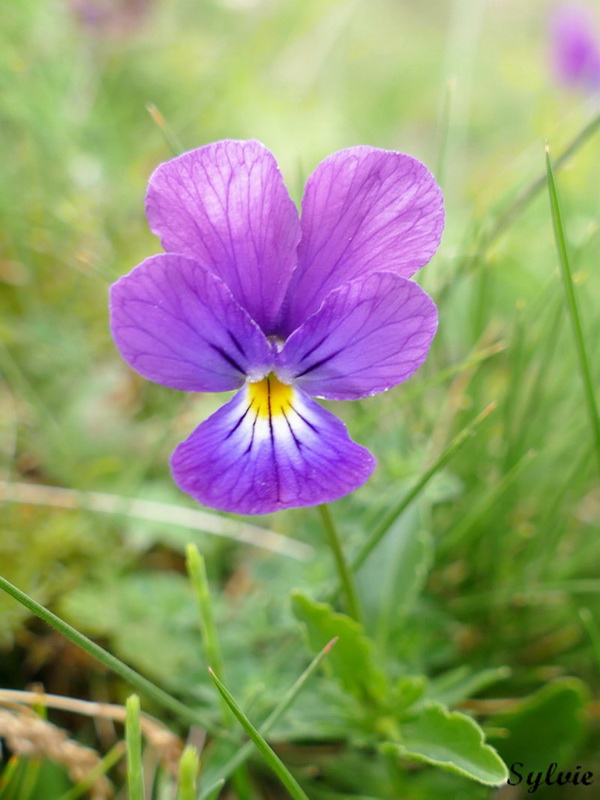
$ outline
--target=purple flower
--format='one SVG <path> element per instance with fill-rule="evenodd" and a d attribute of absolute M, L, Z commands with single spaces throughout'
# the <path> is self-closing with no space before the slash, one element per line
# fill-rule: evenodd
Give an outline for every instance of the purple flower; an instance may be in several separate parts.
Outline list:
<path fill-rule="evenodd" d="M 271 153 L 259 142 L 226 140 L 193 150 L 159 166 L 150 178 L 146 206 L 150 229 L 159 236 L 166 253 L 150 257 L 111 288 L 111 332 L 124 359 L 145 378 L 179 390 L 207 392 L 238 389 L 234 397 L 198 427 L 175 451 L 170 462 L 175 483 L 201 503 L 225 511 L 260 513 L 332 501 L 363 485 L 375 467 L 374 457 L 350 439 L 342 421 L 314 401 L 313 396 L 337 400 L 357 399 L 379 393 L 409 378 L 423 362 L 437 327 L 437 311 L 428 295 L 408 278 L 429 261 L 439 245 L 444 219 L 442 195 L 433 177 L 421 163 L 407 155 L 361 146 L 335 153 L 321 163 L 307 181 L 300 220 Z"/>
<path fill-rule="evenodd" d="M 583 6 L 567 5 L 556 8 L 551 20 L 551 56 L 555 73 L 560 80 L 567 85 L 590 90 L 600 88 L 600 37 L 594 29 L 593 21 L 587 10 Z"/>

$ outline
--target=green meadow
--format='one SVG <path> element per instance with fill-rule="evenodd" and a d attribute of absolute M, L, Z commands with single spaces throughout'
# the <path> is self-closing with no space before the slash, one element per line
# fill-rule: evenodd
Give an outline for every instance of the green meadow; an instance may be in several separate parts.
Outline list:
<path fill-rule="evenodd" d="M 592 798 L 600 783 L 600 396 L 600 95 L 560 84 L 549 66 L 548 1 L 487 0 L 2 0 L 0 35 L 0 800 L 285 800 L 468 800 Z M 325 508 L 299 508 L 259 517 L 228 515 L 195 505 L 171 480 L 167 461 L 175 446 L 230 396 L 187 394 L 149 383 L 124 364 L 109 335 L 108 286 L 161 247 L 144 218 L 144 194 L 151 171 L 176 153 L 224 138 L 260 140 L 275 154 L 293 198 L 299 204 L 307 175 L 330 153 L 359 143 L 408 153 L 427 164 L 445 196 L 446 227 L 438 253 L 416 277 L 439 307 L 439 329 L 427 361 L 409 381 L 369 400 L 324 403 L 377 458 L 378 468 L 365 486 Z"/>

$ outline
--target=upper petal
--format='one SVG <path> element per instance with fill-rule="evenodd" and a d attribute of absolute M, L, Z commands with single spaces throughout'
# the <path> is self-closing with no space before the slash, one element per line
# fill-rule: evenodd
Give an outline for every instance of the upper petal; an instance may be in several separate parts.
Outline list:
<path fill-rule="evenodd" d="M 390 273 L 375 273 L 346 284 L 330 293 L 320 308 L 290 336 L 279 355 L 277 370 L 283 380 L 292 382 L 311 395 L 340 400 L 356 399 L 383 391 L 407 379 L 424 361 L 437 328 L 437 309 L 429 296 L 414 282 Z"/>
<path fill-rule="evenodd" d="M 280 332 L 285 335 L 290 333 L 317 309 L 330 291 L 355 278 L 377 271 L 388 271 L 408 278 L 431 259 L 438 246 L 444 223 L 443 198 L 433 176 L 421 162 L 404 154 L 361 146 L 334 153 L 321 163 L 308 180 L 302 204 L 302 238 L 299 249 L 298 266 L 290 284 L 284 305 L 284 314 Z"/>
<path fill-rule="evenodd" d="M 181 255 L 163 254 L 149 258 L 113 285 L 110 294 L 111 330 L 116 344 L 123 358 L 137 371 L 150 380 L 177 389 L 189 391 L 223 391 L 237 388 L 243 384 L 247 375 L 261 376 L 268 372 L 272 356 L 268 342 L 259 327 L 238 304 L 222 281 L 192 260 Z"/>
<path fill-rule="evenodd" d="M 366 449 L 352 442 L 343 423 L 299 390 L 278 383 L 271 377 L 258 384 L 248 384 L 177 447 L 171 459 L 172 476 L 180 488 L 202 504 L 221 510 L 249 514 L 267 513 L 291 507 L 312 505 L 332 501 L 356 489 L 366 481 L 375 467 L 375 459 Z"/>
<path fill-rule="evenodd" d="M 146 202 L 147 215 L 152 231 L 159 236 L 166 251 L 179 253 L 195 258 L 222 279 L 237 300 L 267 334 L 271 333 L 296 262 L 296 248 L 301 234 L 296 209 L 288 194 L 273 155 L 260 142 L 224 140 L 190 151 L 159 166 L 150 178 Z"/>

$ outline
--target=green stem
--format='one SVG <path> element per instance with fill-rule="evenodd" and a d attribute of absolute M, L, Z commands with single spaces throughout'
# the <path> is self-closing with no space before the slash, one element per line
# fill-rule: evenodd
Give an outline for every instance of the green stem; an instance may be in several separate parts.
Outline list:
<path fill-rule="evenodd" d="M 357 591 L 353 576 L 344 556 L 339 536 L 330 514 L 327 506 L 324 504 L 317 507 L 319 511 L 328 537 L 328 542 L 333 554 L 340 582 L 341 588 L 345 596 L 348 614 L 358 622 L 362 624 L 363 616 Z"/>
<path fill-rule="evenodd" d="M 73 643 L 138 690 L 154 700 L 158 704 L 170 710 L 183 719 L 200 726 L 206 730 L 215 733 L 215 729 L 205 716 L 176 699 L 84 635 L 15 586 L 6 579 L 0 576 L 0 588 L 53 628 L 66 637 Z"/>
<path fill-rule="evenodd" d="M 586 350 L 584 334 L 573 282 L 558 193 L 548 147 L 546 147 L 546 167 L 552 219 L 556 244 L 561 268 L 568 308 L 573 328 L 576 347 L 583 384 L 597 460 L 600 469 L 600 418 L 595 398 L 595 390 L 588 356 Z"/>

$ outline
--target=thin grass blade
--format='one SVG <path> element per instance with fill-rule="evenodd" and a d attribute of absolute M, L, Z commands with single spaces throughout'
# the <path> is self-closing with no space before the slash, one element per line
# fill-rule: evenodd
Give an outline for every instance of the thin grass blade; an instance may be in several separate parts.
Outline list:
<path fill-rule="evenodd" d="M 294 702 L 307 681 L 317 669 L 323 659 L 330 651 L 337 641 L 335 637 L 320 651 L 281 699 L 271 713 L 258 729 L 259 733 L 264 737 Z M 253 747 L 252 742 L 248 742 L 242 747 L 226 762 L 221 771 L 224 780 L 251 755 Z M 203 794 L 199 800 L 204 800 Z"/>
<path fill-rule="evenodd" d="M 233 697 L 215 674 L 213 670 L 209 668 L 209 673 L 219 692 L 237 719 L 270 767 L 285 787 L 294 800 L 310 800 L 298 783 L 261 735 L 248 719 L 236 703 Z"/>
<path fill-rule="evenodd" d="M 369 537 L 352 561 L 352 569 L 357 571 L 403 511 L 416 499 L 434 475 L 446 465 L 456 453 L 473 434 L 480 425 L 496 407 L 495 401 L 487 407 L 461 431 L 452 440 L 432 465 L 425 471 L 399 503 L 386 515 L 378 526 L 374 529 Z"/>
<path fill-rule="evenodd" d="M 107 774 L 120 760 L 126 752 L 126 747 L 123 741 L 119 741 L 98 763 L 87 775 L 74 786 L 66 792 L 60 796 L 57 800 L 78 800 L 86 794 L 100 777 Z"/>
<path fill-rule="evenodd" d="M 178 137 L 173 130 L 168 124 L 160 111 L 153 103 L 148 103 L 146 108 L 152 119 L 161 132 L 173 156 L 179 156 L 184 150 L 184 149 Z"/>
<path fill-rule="evenodd" d="M 21 762 L 17 756 L 13 755 L 10 758 L 0 778 L 0 800 L 5 800 L 7 797 L 7 792 L 14 787 L 13 778 L 16 778 L 19 768 Z"/>
<path fill-rule="evenodd" d="M 546 146 L 546 166 L 552 221 L 569 314 L 571 319 L 581 375 L 584 387 L 584 393 L 588 411 L 592 436 L 599 468 L 600 470 L 600 418 L 597 406 L 591 368 L 587 352 L 583 328 L 573 281 L 557 186 L 548 146 Z"/>
<path fill-rule="evenodd" d="M 519 215 L 536 196 L 542 191 L 547 180 L 547 174 L 542 174 L 527 186 L 509 203 L 505 209 L 496 219 L 493 225 L 484 236 L 480 245 L 482 250 L 487 250 L 498 237 Z M 556 168 L 562 167 L 582 146 L 600 130 L 600 114 L 598 114 L 578 133 L 562 152 L 555 162 Z"/>
<path fill-rule="evenodd" d="M 362 625 L 364 617 L 361 606 L 358 592 L 351 569 L 350 569 L 343 551 L 339 534 L 327 506 L 323 504 L 318 507 L 334 559 L 340 584 L 346 600 L 346 608 L 349 615 Z"/>
<path fill-rule="evenodd" d="M 197 710 L 189 707 L 169 694 L 116 657 L 98 645 L 54 613 L 50 611 L 14 585 L 5 578 L 0 576 L 0 589 L 7 593 L 37 616 L 110 670 L 141 692 L 152 698 L 156 703 L 173 712 L 181 718 L 198 725 L 209 732 L 218 733 L 206 716 Z"/>
<path fill-rule="evenodd" d="M 201 793 L 198 800 L 217 800 L 225 783 L 225 779 L 221 778 Z"/>

